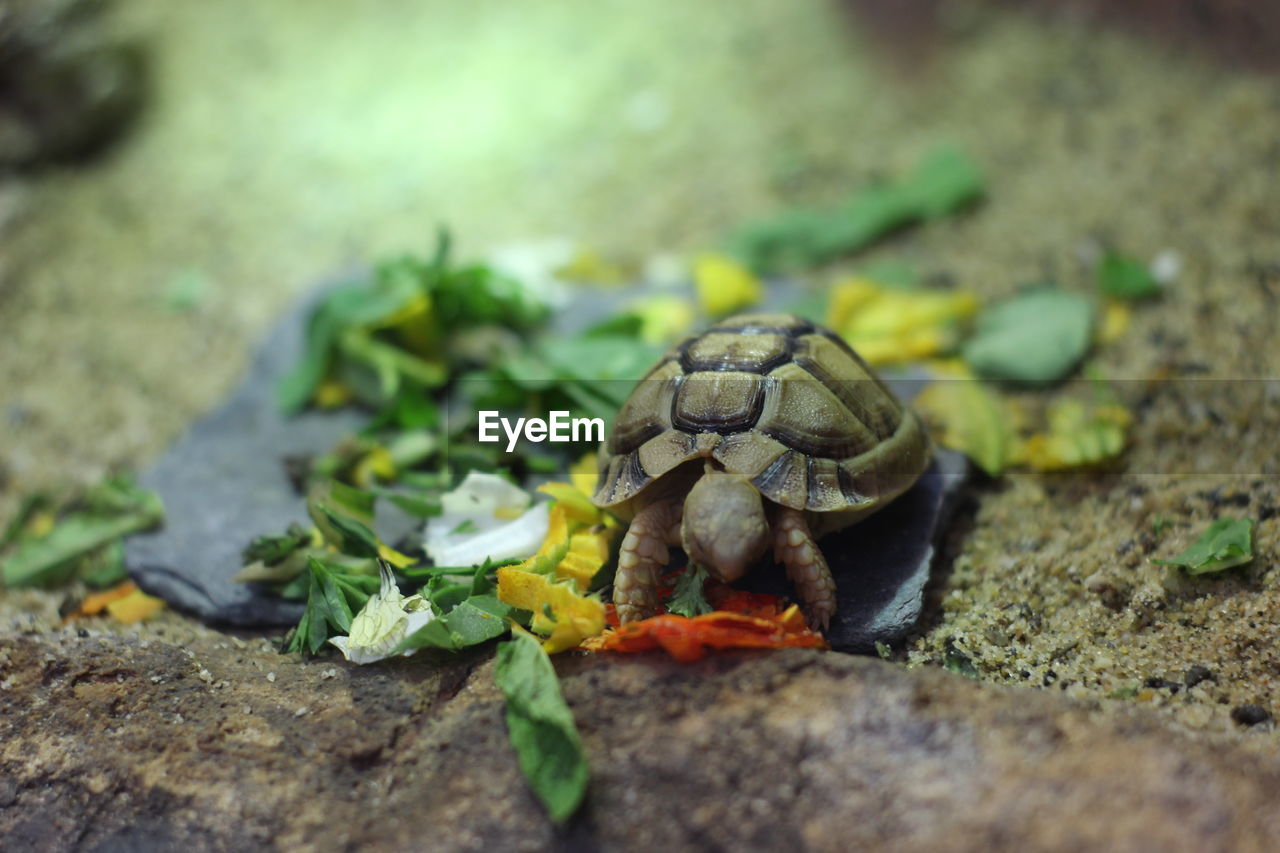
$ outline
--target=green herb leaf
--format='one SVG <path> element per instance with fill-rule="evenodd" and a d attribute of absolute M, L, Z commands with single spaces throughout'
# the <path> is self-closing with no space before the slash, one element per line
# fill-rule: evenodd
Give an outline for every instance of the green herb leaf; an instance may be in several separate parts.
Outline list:
<path fill-rule="evenodd" d="M 374 533 L 362 523 L 341 515 L 326 507 L 320 507 L 320 511 L 327 521 L 326 540 L 343 552 L 355 556 L 375 558 L 379 555 L 379 542 Z M 329 530 L 336 534 L 332 539 L 328 534 Z"/>
<path fill-rule="evenodd" d="M 771 271 L 783 268 L 812 266 L 861 249 L 881 237 L 906 225 L 947 215 L 978 199 L 983 191 L 983 179 L 976 165 L 963 151 L 953 147 L 942 147 L 927 155 L 911 173 L 894 181 L 868 187 L 853 198 L 843 210 L 830 211 L 793 210 L 775 218 L 749 225 L 739 231 L 730 241 L 731 250 L 757 271 Z"/>
<path fill-rule="evenodd" d="M 285 652 L 304 652 L 315 655 L 330 637 L 348 633 L 354 613 L 358 612 L 379 588 L 379 577 L 352 574 L 314 558 L 309 560 L 307 570 L 307 601 L 302 618 L 286 643 Z"/>
<path fill-rule="evenodd" d="M 162 522 L 165 513 L 158 496 L 137 487 L 127 477 L 116 477 L 89 491 L 84 500 L 85 508 L 65 515 L 46 536 L 38 538 L 23 538 L 20 533 L 0 563 L 0 573 L 5 587 L 38 586 L 60 582 L 74 571 L 79 560 L 92 552 L 129 534 L 151 528 Z"/>
<path fill-rule="evenodd" d="M 1181 567 L 1193 575 L 1213 573 L 1248 563 L 1253 560 L 1252 541 L 1253 519 L 1222 518 L 1212 523 L 1198 539 L 1181 553 L 1169 560 L 1152 560 L 1156 564 Z"/>
<path fill-rule="evenodd" d="M 310 535 L 306 529 L 295 523 L 290 525 L 283 535 L 265 535 L 257 537 L 242 551 L 242 563 L 246 565 L 260 561 L 266 566 L 275 566 L 310 541 Z"/>
<path fill-rule="evenodd" d="M 579 808 L 585 794 L 589 770 L 571 711 L 563 699 L 552 662 L 535 637 L 520 631 L 499 646 L 494 680 L 507 698 L 506 720 L 509 734 L 521 770 L 534 793 L 543 804 L 554 822 L 563 823 Z"/>
<path fill-rule="evenodd" d="M 680 575 L 676 582 L 673 592 L 667 604 L 667 612 L 688 617 L 701 615 L 712 612 L 712 608 L 705 598 L 703 589 L 709 574 L 705 568 L 691 562 Z"/>
<path fill-rule="evenodd" d="M 986 378 L 1035 385 L 1047 384 L 1064 378 L 1081 360 L 1090 346 L 1093 321 L 1093 306 L 1087 298 L 1048 285 L 1035 288 L 986 309 L 978 317 L 973 335 L 963 346 L 963 357 L 974 371 Z"/>
<path fill-rule="evenodd" d="M 371 529 L 374 522 L 373 510 L 375 499 L 373 494 L 347 485 L 335 479 L 327 479 L 313 486 L 307 497 L 307 510 L 326 542 L 348 554 L 363 557 L 376 557 L 378 553 L 378 541 Z"/>
<path fill-rule="evenodd" d="M 1107 296 L 1124 300 L 1140 300 L 1160 295 L 1162 291 L 1160 284 L 1145 265 L 1134 259 L 1110 250 L 1105 253 L 1097 268 L 1097 281 L 1100 292 Z"/>
<path fill-rule="evenodd" d="M 6 526 L 4 531 L 0 536 L 0 549 L 5 548 L 20 537 L 28 523 L 35 514 L 48 507 L 53 503 L 47 494 L 36 493 L 27 496 L 22 500 L 16 514 Z"/>

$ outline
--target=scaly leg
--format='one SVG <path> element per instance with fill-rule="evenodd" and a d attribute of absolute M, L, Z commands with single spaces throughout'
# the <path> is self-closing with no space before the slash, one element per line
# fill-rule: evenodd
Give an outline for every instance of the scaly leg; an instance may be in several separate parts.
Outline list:
<path fill-rule="evenodd" d="M 617 571 L 614 580 L 613 599 L 620 622 L 627 623 L 654 615 L 660 603 L 657 591 L 660 573 L 667 563 L 669 556 L 668 543 L 679 541 L 680 505 L 669 501 L 659 501 L 645 507 L 636 514 L 620 546 Z"/>
<path fill-rule="evenodd" d="M 803 513 L 794 509 L 783 507 L 778 512 L 774 524 L 774 559 L 785 566 L 787 575 L 794 585 L 810 628 L 826 630 L 836 608 L 835 583 L 824 557 L 812 537 Z"/>

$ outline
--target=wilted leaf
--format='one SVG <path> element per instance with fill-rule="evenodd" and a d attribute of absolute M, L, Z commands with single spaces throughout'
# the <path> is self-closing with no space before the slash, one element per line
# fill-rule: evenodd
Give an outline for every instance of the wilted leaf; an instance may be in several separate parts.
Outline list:
<path fill-rule="evenodd" d="M 973 161 L 958 148 L 942 147 L 927 155 L 912 172 L 894 181 L 871 186 L 858 193 L 845 208 L 833 211 L 791 210 L 777 217 L 748 225 L 735 234 L 731 242 L 734 253 L 755 270 L 769 271 L 787 267 L 812 266 L 861 249 L 883 235 L 914 222 L 934 219 L 950 213 L 979 198 L 983 190 L 983 178 Z"/>
<path fill-rule="evenodd" d="M 1222 518 L 1212 523 L 1196 541 L 1182 552 L 1169 560 L 1152 560 L 1156 564 L 1182 567 L 1190 574 L 1204 574 L 1217 572 L 1248 563 L 1253 560 L 1252 541 L 1253 520 L 1248 518 Z"/>
<path fill-rule="evenodd" d="M 943 378 L 929 385 L 912 403 L 930 422 L 941 424 L 943 433 L 937 439 L 942 445 L 963 452 L 990 476 L 999 476 L 1012 461 L 1017 447 L 1016 420 L 1012 408 L 981 382 L 967 375 Z"/>
<path fill-rule="evenodd" d="M 547 655 L 534 638 L 524 632 L 516 632 L 512 639 L 499 645 L 494 677 L 507 702 L 506 720 L 509 734 L 521 771 L 535 794 L 545 807 L 553 821 L 562 822 L 572 816 L 582 802 L 589 776 L 589 770 L 572 714 L 561 693 L 555 671 Z"/>
<path fill-rule="evenodd" d="M 1099 290 L 1107 296 L 1118 299 L 1129 300 L 1138 300 L 1161 295 L 1162 288 L 1147 266 L 1134 259 L 1109 249 L 1104 255 L 1098 266 L 1097 279 Z"/>

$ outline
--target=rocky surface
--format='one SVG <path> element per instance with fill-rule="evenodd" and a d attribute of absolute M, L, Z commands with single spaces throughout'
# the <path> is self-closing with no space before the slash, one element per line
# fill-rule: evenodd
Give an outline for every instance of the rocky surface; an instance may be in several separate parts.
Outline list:
<path fill-rule="evenodd" d="M 66 633 L 44 639 L 8 639 L 0 647 L 4 689 L 0 693 L 0 832 L 12 849 L 502 849 L 786 849 L 841 850 L 876 845 L 900 850 L 1107 849 L 1214 850 L 1266 848 L 1280 833 L 1273 793 L 1280 788 L 1280 762 L 1250 750 L 1247 737 L 1191 737 L 1149 713 L 1011 689 L 992 689 L 936 669 L 912 672 L 875 659 L 806 651 L 726 655 L 688 666 L 658 656 L 561 658 L 558 667 L 590 759 L 592 779 L 586 807 L 563 829 L 552 827 L 524 786 L 509 747 L 488 653 L 361 668 L 280 658 L 265 666 L 258 641 L 205 638 L 186 645 Z"/>

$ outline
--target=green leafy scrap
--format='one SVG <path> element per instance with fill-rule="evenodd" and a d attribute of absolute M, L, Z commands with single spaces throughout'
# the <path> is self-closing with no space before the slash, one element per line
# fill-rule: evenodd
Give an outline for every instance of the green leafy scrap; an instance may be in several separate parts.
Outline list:
<path fill-rule="evenodd" d="M 352 618 L 379 589 L 379 578 L 373 575 L 353 574 L 313 558 L 307 564 L 307 600 L 303 615 L 298 625 L 286 640 L 284 652 L 305 652 L 314 656 L 331 637 L 349 633 Z"/>
<path fill-rule="evenodd" d="M 373 532 L 375 497 L 372 493 L 349 486 L 335 479 L 328 479 L 314 485 L 307 496 L 307 512 L 320 531 L 325 541 L 347 554 L 364 557 L 376 557 L 378 553 L 378 541 Z"/>
<path fill-rule="evenodd" d="M 6 587 L 43 586 L 62 582 L 74 573 L 83 558 L 131 533 L 149 529 L 161 523 L 164 517 L 164 508 L 158 496 L 135 485 L 128 477 L 119 476 L 108 480 L 88 492 L 78 508 L 63 515 L 48 534 L 38 537 L 27 537 L 19 527 L 0 557 L 0 577 Z"/>
<path fill-rule="evenodd" d="M 543 804 L 553 821 L 561 824 L 574 814 L 584 798 L 589 777 L 589 769 L 572 714 L 561 693 L 553 665 L 538 641 L 530 634 L 518 631 L 511 639 L 499 645 L 494 673 L 497 685 L 506 696 L 506 719 L 509 735 L 521 771 L 533 792 Z"/>
<path fill-rule="evenodd" d="M 690 563 L 678 578 L 667 606 L 667 612 L 688 617 L 710 613 L 713 609 L 706 599 L 703 591 L 705 583 L 709 575 L 706 569 L 698 564 Z"/>
<path fill-rule="evenodd" d="M 247 565 L 256 562 L 260 562 L 267 566 L 277 565 L 296 551 L 311 543 L 311 534 L 299 524 L 294 523 L 289 526 L 283 535 L 264 535 L 254 538 L 242 552 L 242 563 Z"/>
<path fill-rule="evenodd" d="M 1097 283 L 1100 292 L 1109 297 L 1124 300 L 1139 300 L 1159 296 L 1162 292 L 1161 286 L 1146 265 L 1137 260 L 1109 249 L 1104 255 L 1097 268 Z"/>
<path fill-rule="evenodd" d="M 1029 385 L 1045 385 L 1062 379 L 1072 371 L 1088 351 L 1091 341 L 1094 318 L 1094 306 L 1086 297 L 1060 289 L 1052 285 L 1041 285 L 986 308 L 977 318 L 973 334 L 963 346 L 963 358 L 976 373 L 985 378 Z"/>
<path fill-rule="evenodd" d="M 465 360 L 462 347 L 450 345 L 458 333 L 488 325 L 518 333 L 537 327 L 549 314 L 549 308 L 518 283 L 482 265 L 451 265 L 448 232 L 441 232 L 434 257 L 427 261 L 408 255 L 379 264 L 368 281 L 346 285 L 330 292 L 309 316 L 302 359 L 277 387 L 278 402 L 285 412 L 295 412 L 307 405 L 326 377 L 336 378 L 363 402 L 385 408 L 381 418 L 404 425 L 434 425 L 438 416 L 433 407 L 422 404 L 426 389 L 438 388 L 450 378 L 450 362 L 455 354 Z"/>
<path fill-rule="evenodd" d="M 1219 519 L 1212 523 L 1197 540 L 1179 554 L 1169 560 L 1153 560 L 1155 564 L 1179 567 L 1194 575 L 1214 573 L 1249 563 L 1253 560 L 1252 536 L 1254 521 L 1249 518 L 1227 518 Z"/>
<path fill-rule="evenodd" d="M 935 219 L 953 213 L 981 197 L 984 187 L 983 175 L 971 158 L 958 148 L 948 146 L 936 149 L 919 162 L 914 170 L 899 178 L 867 187 L 855 196 L 844 208 L 833 211 L 796 210 L 741 228 L 730 240 L 730 250 L 755 270 L 766 272 L 789 268 L 814 266 L 863 248 L 884 235 L 913 223 Z"/>

